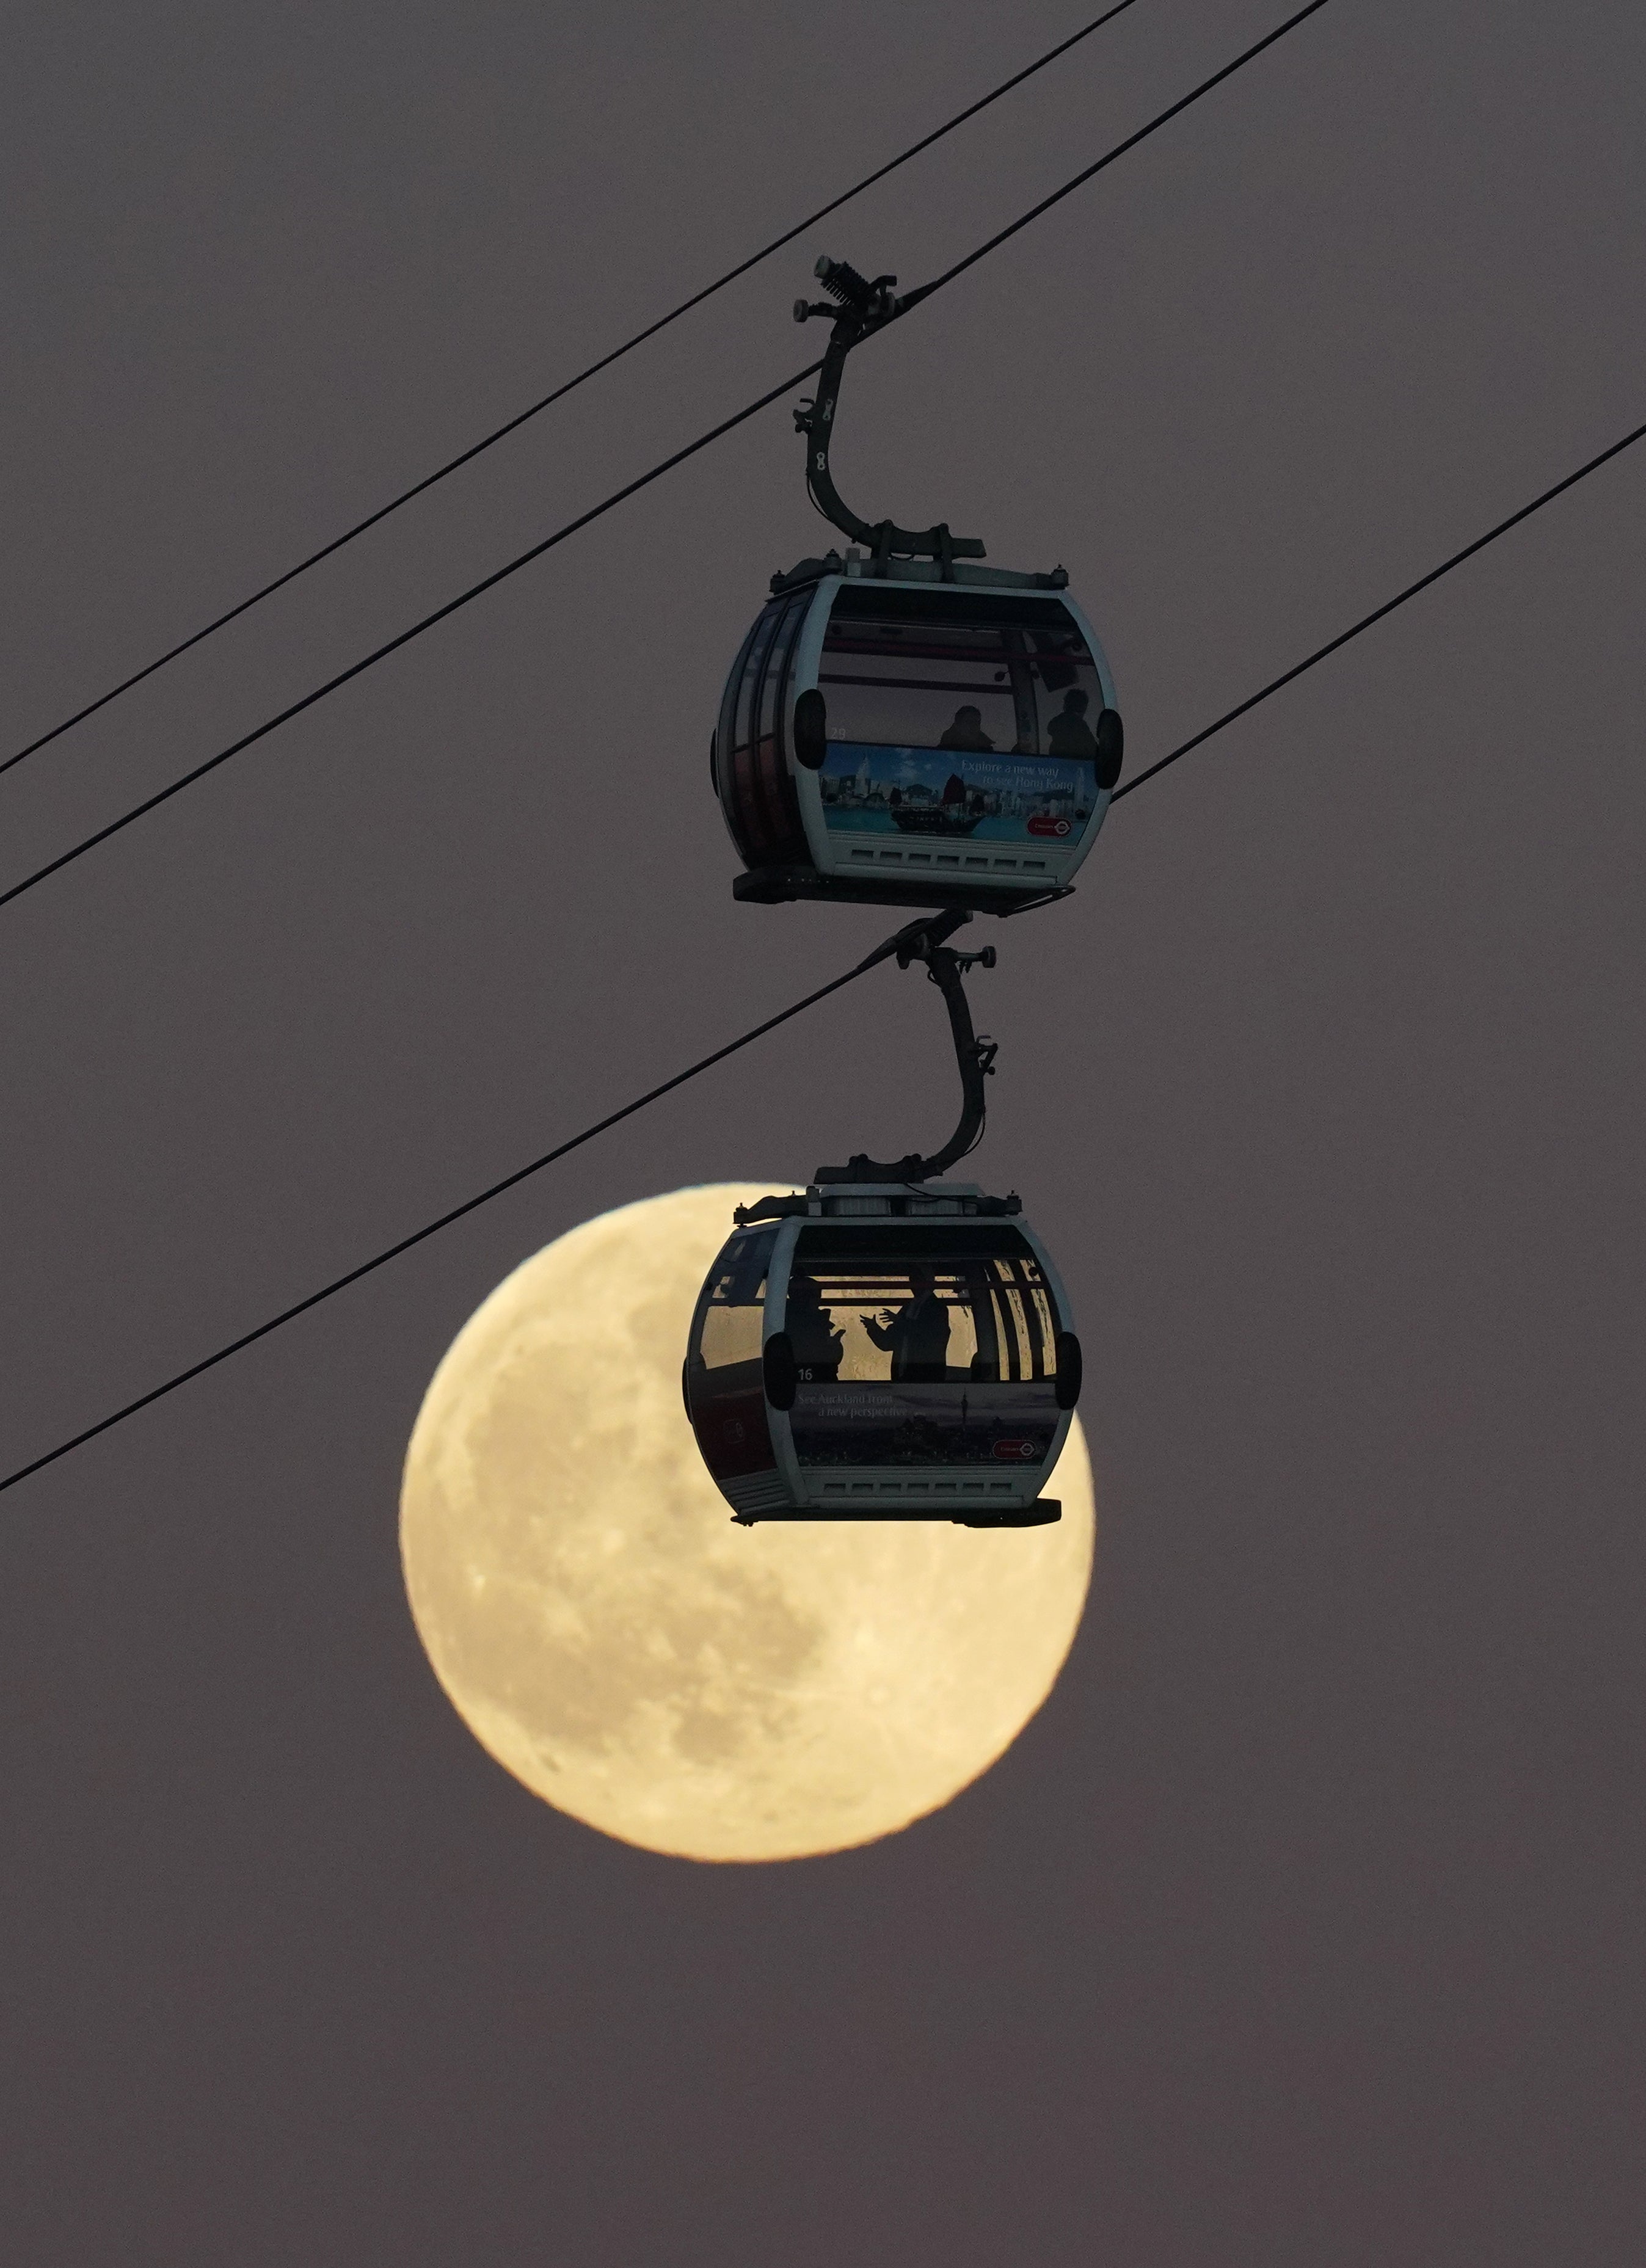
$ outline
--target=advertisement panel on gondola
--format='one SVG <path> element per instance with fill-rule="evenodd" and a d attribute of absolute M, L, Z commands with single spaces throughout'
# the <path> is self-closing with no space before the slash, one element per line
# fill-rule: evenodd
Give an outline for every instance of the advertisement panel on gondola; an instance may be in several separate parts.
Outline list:
<path fill-rule="evenodd" d="M 1036 1465 L 1045 1462 L 1060 1418 L 1052 1381 L 955 1384 L 934 1381 L 800 1383 L 789 1420 L 795 1454 L 801 1468 L 933 1466 Z"/>
<path fill-rule="evenodd" d="M 825 821 L 830 834 L 869 834 L 982 843 L 1073 843 L 1083 833 L 1097 798 L 1095 762 L 1078 760 L 831 741 L 818 778 Z"/>

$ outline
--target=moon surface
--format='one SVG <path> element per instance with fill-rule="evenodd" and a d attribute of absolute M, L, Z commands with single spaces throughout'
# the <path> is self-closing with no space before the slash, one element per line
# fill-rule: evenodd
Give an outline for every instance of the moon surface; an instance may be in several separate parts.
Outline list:
<path fill-rule="evenodd" d="M 433 1377 L 409 1444 L 402 1501 L 402 1556 L 414 1622 L 441 1686 L 481 1745 L 539 1797 L 602 1832 L 656 1852 L 708 1861 L 766 1861 L 838 1851 L 881 1837 L 946 1803 L 997 1759 L 1044 1699 L 1070 1647 L 1089 1586 L 1095 1531 L 1090 1469 L 1077 1423 L 1048 1489 L 1065 1506 L 1059 1525 L 1022 1531 L 975 1531 L 941 1523 L 771 1522 L 740 1528 L 702 1465 L 681 1403 L 680 1371 L 692 1307 L 711 1261 L 730 1231 L 732 1209 L 782 1183 L 691 1188 L 625 1206 L 578 1226 L 515 1270 L 463 1327 Z"/>

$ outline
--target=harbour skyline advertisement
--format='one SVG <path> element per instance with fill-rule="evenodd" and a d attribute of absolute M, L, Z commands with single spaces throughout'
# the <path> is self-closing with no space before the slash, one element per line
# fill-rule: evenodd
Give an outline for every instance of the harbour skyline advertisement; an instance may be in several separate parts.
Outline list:
<path fill-rule="evenodd" d="M 818 777 L 826 823 L 831 832 L 926 835 L 992 842 L 1071 843 L 1081 836 L 1095 807 L 1097 792 L 1095 763 L 1077 759 L 843 741 L 830 743 Z"/>

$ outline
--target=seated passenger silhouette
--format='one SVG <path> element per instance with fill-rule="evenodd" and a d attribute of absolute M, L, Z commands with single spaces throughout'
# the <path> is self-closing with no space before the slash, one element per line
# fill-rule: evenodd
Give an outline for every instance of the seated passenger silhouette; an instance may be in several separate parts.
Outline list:
<path fill-rule="evenodd" d="M 1046 733 L 1046 751 L 1051 755 L 1095 761 L 1097 752 L 1096 739 L 1085 719 L 1090 696 L 1084 690 L 1074 689 L 1065 695 L 1061 712 L 1050 720 Z"/>
<path fill-rule="evenodd" d="M 830 1316 L 823 1305 L 821 1287 L 815 1279 L 803 1274 L 792 1277 L 787 1293 L 785 1323 L 801 1378 L 808 1382 L 837 1381 L 844 1342 L 842 1332 L 832 1328 Z"/>
<path fill-rule="evenodd" d="M 993 752 L 996 743 L 983 732 L 981 712 L 976 706 L 967 704 L 958 709 L 950 725 L 940 738 L 939 747 L 948 751 Z"/>
<path fill-rule="evenodd" d="M 941 1382 L 946 1377 L 949 1325 L 946 1307 L 936 1294 L 932 1270 L 916 1263 L 908 1270 L 912 1297 L 902 1307 L 878 1319 L 864 1317 L 864 1329 L 874 1345 L 891 1353 L 891 1382 Z"/>

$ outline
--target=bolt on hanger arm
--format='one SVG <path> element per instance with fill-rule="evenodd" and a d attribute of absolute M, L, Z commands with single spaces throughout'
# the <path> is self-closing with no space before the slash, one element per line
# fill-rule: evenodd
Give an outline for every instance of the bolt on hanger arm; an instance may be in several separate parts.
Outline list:
<path fill-rule="evenodd" d="M 952 536 L 946 522 L 924 531 L 908 531 L 889 519 L 870 524 L 852 512 L 841 498 L 831 477 L 830 453 L 838 399 L 846 357 L 853 347 L 917 304 L 934 286 L 926 286 L 900 298 L 894 296 L 895 276 L 883 276 L 868 282 L 849 265 L 823 256 L 814 270 L 831 300 L 809 304 L 802 298 L 794 302 L 794 320 L 801 323 L 815 316 L 833 317 L 833 329 L 820 375 L 817 394 L 794 411 L 796 429 L 808 438 L 807 486 L 816 509 L 845 534 L 869 548 L 877 561 L 895 556 L 926 556 L 941 562 L 946 579 L 951 579 L 954 558 L 984 558 L 986 550 L 981 540 Z"/>
<path fill-rule="evenodd" d="M 896 957 L 901 968 L 918 960 L 925 963 L 928 978 L 943 991 L 963 1087 L 963 1110 L 952 1138 L 932 1156 L 912 1153 L 897 1161 L 878 1161 L 859 1153 L 844 1167 L 817 1167 L 813 1178 L 816 1183 L 916 1182 L 935 1177 L 971 1151 L 981 1138 L 986 1110 L 984 1079 L 993 1072 L 997 1043 L 975 1033 L 963 984 L 964 972 L 975 964 L 993 968 L 996 957 L 993 946 L 975 954 L 960 954 L 944 941 L 971 917 L 967 912 L 951 909 L 907 925 L 875 956 Z"/>

